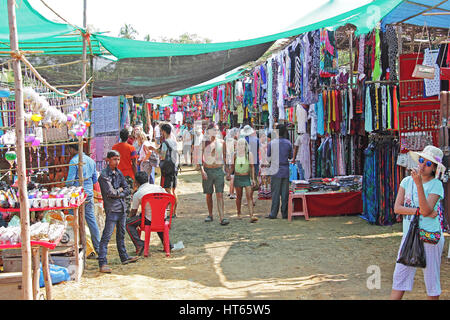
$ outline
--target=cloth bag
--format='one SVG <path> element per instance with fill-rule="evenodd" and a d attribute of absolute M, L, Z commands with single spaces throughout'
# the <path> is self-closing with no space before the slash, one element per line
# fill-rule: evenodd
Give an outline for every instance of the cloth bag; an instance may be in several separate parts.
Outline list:
<path fill-rule="evenodd" d="M 399 259 L 398 258 L 397 263 L 400 263 L 406 266 L 425 268 L 426 266 L 426 259 L 423 241 L 420 239 L 419 228 L 419 216 L 417 213 L 412 219 L 408 232 L 401 248 Z"/>
<path fill-rule="evenodd" d="M 421 42 L 419 44 L 419 49 L 417 54 L 416 63 L 415 67 L 412 74 L 412 77 L 416 78 L 433 79 L 435 78 L 435 74 L 436 70 L 434 66 L 430 66 L 422 64 L 417 64 L 418 59 L 420 54 Z M 425 23 L 423 29 L 422 34 L 422 38 L 425 29 L 425 28 L 427 28 Z M 430 43 L 430 49 L 431 47 L 431 41 Z M 428 30 L 427 30 L 427 34 L 428 34 Z"/>

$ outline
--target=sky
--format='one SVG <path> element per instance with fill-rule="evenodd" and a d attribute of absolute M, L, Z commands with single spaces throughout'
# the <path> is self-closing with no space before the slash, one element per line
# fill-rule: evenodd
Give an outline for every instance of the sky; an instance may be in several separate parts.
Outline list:
<path fill-rule="evenodd" d="M 175 38 L 186 32 L 210 39 L 214 42 L 223 42 L 249 39 L 273 34 L 283 30 L 293 23 L 330 0 L 184 0 L 87 0 L 87 24 L 92 25 L 99 31 L 110 31 L 107 35 L 118 36 L 120 28 L 125 24 L 131 24 L 138 32 L 137 39 L 142 40 L 148 33 L 152 39 L 158 40 L 162 37 Z M 44 2 L 70 23 L 79 26 L 83 26 L 83 0 L 44 0 Z M 46 18 L 53 21 L 62 22 L 39 0 L 29 0 L 30 4 Z"/>

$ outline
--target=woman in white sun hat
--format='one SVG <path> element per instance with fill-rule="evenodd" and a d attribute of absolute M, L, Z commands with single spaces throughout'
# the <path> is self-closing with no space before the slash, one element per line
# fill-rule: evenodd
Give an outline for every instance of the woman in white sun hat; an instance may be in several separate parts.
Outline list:
<path fill-rule="evenodd" d="M 398 254 L 399 257 L 402 245 L 408 232 L 411 220 L 415 214 L 419 214 L 419 228 L 428 232 L 434 237 L 428 242 L 424 240 L 424 244 L 426 259 L 426 266 L 423 270 L 428 299 L 438 299 L 441 293 L 440 280 L 440 271 L 441 257 L 444 245 L 444 238 L 437 212 L 440 200 L 444 198 L 444 190 L 443 185 L 439 178 L 445 171 L 445 167 L 442 164 L 443 153 L 439 148 L 432 146 L 426 146 L 422 152 L 409 152 L 412 159 L 418 163 L 418 168 L 411 169 L 411 175 L 403 179 L 400 185 L 395 203 L 394 209 L 395 213 L 403 215 L 403 235 Z M 401 299 L 405 291 L 412 291 L 416 268 L 396 263 L 394 272 L 391 299 Z M 431 240 L 439 241 L 433 245 Z"/>

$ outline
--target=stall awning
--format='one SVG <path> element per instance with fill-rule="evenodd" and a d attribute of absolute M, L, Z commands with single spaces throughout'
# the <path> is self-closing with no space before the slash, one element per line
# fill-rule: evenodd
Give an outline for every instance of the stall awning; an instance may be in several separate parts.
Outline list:
<path fill-rule="evenodd" d="M 450 28 L 450 15 L 423 15 L 420 13 L 446 13 L 450 12 L 450 1 L 436 0 L 410 0 L 412 1 L 404 0 L 399 6 L 394 9 L 383 18 L 382 23 L 384 25 L 402 22 L 403 23 L 423 26 L 426 22 L 426 26 L 446 28 Z"/>
<path fill-rule="evenodd" d="M 148 98 L 160 96 L 194 86 L 230 71 L 248 62 L 256 60 L 267 51 L 276 40 L 298 35 L 310 31 L 326 27 L 335 28 L 351 23 L 357 27 L 356 33 L 365 33 L 373 29 L 377 22 L 398 6 L 403 0 L 375 0 L 362 5 L 359 1 L 332 0 L 322 7 L 319 14 L 298 21 L 285 30 L 263 37 L 240 41 L 203 44 L 182 44 L 160 43 L 109 37 L 102 34 L 94 34 L 90 37 L 92 52 L 96 57 L 94 63 L 95 79 L 93 93 L 99 95 L 143 94 Z M 44 18 L 30 6 L 27 0 L 21 0 L 17 9 L 20 48 L 30 50 L 43 50 L 45 55 L 52 55 L 52 58 L 35 58 L 35 64 L 40 62 L 59 64 L 60 60 L 67 62 L 69 55 L 81 55 L 82 41 L 79 28 L 66 24 L 60 24 L 49 21 Z M 80 74 L 72 65 L 42 70 L 43 76 L 54 85 L 63 85 L 80 83 Z M 0 40 L 4 49 L 9 46 L 6 1 L 2 1 L 0 32 Z M 116 62 L 97 57 L 108 53 L 117 58 Z M 78 60 L 79 56 L 72 59 Z"/>

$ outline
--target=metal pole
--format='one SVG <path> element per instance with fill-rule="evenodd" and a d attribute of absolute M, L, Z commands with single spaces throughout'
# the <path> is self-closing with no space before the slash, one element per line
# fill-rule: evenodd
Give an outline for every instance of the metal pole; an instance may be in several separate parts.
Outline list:
<path fill-rule="evenodd" d="M 21 66 L 20 59 L 15 57 L 12 63 L 14 72 L 15 90 L 16 124 L 16 142 L 17 166 L 18 184 L 20 207 L 21 235 L 22 273 L 23 300 L 33 300 L 32 275 L 32 267 L 30 233 L 30 224 L 29 207 L 26 176 L 25 145 L 24 124 L 24 108 Z M 10 46 L 12 51 L 19 54 L 18 36 L 16 23 L 15 0 L 7 0 L 10 37 Z"/>

